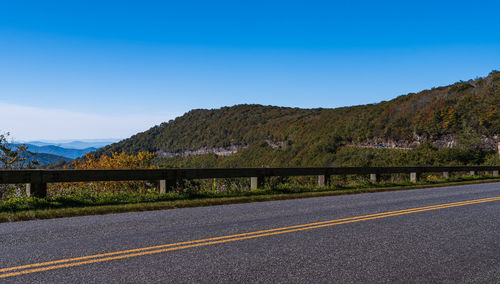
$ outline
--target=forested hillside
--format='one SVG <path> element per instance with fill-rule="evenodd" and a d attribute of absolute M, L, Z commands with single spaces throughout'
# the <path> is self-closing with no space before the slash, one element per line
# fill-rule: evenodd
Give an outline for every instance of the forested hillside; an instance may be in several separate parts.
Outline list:
<path fill-rule="evenodd" d="M 500 131 L 500 72 L 494 70 L 486 77 L 405 95 L 376 104 L 330 109 L 305 109 L 255 105 L 240 105 L 211 110 L 193 110 L 174 120 L 155 127 L 97 151 L 97 155 L 121 152 L 132 154 L 142 151 L 156 152 L 165 157 L 171 157 L 166 164 L 172 166 L 218 166 L 223 162 L 224 166 L 315 165 L 329 163 L 338 158 L 339 153 L 348 151 L 345 146 L 357 146 L 387 148 L 407 148 L 424 147 L 470 149 L 481 149 L 486 152 L 494 150 Z M 209 153 L 232 147 L 239 151 L 231 157 L 221 157 Z M 184 157 L 180 155 L 202 149 L 197 153 L 208 153 L 199 157 Z M 247 157 L 244 153 L 253 153 Z"/>

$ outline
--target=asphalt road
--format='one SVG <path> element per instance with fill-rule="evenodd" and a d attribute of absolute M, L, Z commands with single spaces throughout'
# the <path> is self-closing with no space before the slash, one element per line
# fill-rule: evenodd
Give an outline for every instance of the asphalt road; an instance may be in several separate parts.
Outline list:
<path fill-rule="evenodd" d="M 196 282 L 213 283 L 255 282 L 274 283 L 377 283 L 381 282 L 444 283 L 500 283 L 500 183 L 364 194 L 207 207 L 21 222 L 0 224 L 0 282 L 13 283 L 137 283 L 163 282 L 190 283 Z"/>

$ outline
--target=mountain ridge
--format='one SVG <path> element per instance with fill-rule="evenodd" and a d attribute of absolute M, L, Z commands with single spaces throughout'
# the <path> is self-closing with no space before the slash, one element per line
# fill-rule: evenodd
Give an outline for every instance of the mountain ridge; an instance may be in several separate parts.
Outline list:
<path fill-rule="evenodd" d="M 47 154 L 67 158 L 71 160 L 74 159 L 79 158 L 83 156 L 87 153 L 91 153 L 99 149 L 92 147 L 91 148 L 79 149 L 70 149 L 52 145 L 40 146 L 35 145 L 31 144 L 13 144 L 13 146 L 18 145 L 25 145 L 28 149 L 28 151 L 39 154 Z"/>
<path fill-rule="evenodd" d="M 205 109 L 194 109 L 175 119 L 93 152 L 98 156 L 115 152 L 124 152 L 132 154 L 142 151 L 179 154 L 206 149 L 241 147 L 250 147 L 255 144 L 271 142 L 281 144 L 298 153 L 306 151 L 328 153 L 336 150 L 339 144 L 348 145 L 413 148 L 428 141 L 438 147 L 458 147 L 463 141 L 472 137 L 482 139 L 483 148 L 493 149 L 499 140 L 500 128 L 500 72 L 492 71 L 488 76 L 467 81 L 462 81 L 446 86 L 439 87 L 399 96 L 389 101 L 383 101 L 379 103 L 331 109 L 325 108 L 307 109 L 246 104 L 209 110 Z"/>
<path fill-rule="evenodd" d="M 53 165 L 55 166 L 59 164 L 60 165 L 68 164 L 72 162 L 74 160 L 73 159 L 57 155 L 44 153 L 36 153 L 35 155 L 29 156 L 27 160 L 28 162 L 35 161 L 37 162 L 39 169 L 40 167 L 42 168 Z"/>
<path fill-rule="evenodd" d="M 24 141 L 14 142 L 17 144 L 29 144 L 34 145 L 39 147 L 48 146 L 55 146 L 67 149 L 74 149 L 81 150 L 90 148 L 94 148 L 98 149 L 111 144 L 120 141 L 117 139 L 91 139 L 87 140 L 62 140 L 44 141 L 46 140 L 38 141 Z"/>

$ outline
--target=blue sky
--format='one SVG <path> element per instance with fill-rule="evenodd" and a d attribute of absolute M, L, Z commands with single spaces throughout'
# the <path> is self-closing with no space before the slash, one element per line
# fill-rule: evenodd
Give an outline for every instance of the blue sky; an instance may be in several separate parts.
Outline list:
<path fill-rule="evenodd" d="M 493 69 L 500 69 L 500 25 L 498 21 L 499 1 L 163 1 L 0 1 L 0 131 L 9 131 L 16 139 L 124 138 L 182 114 L 194 108 L 212 108 L 243 103 L 301 107 L 335 107 L 378 102 L 391 99 L 399 95 L 486 75 Z"/>

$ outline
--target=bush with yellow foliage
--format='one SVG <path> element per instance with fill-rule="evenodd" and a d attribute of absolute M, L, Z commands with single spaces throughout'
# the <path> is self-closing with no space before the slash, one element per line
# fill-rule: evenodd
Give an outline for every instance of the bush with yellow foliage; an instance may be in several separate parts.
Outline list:
<path fill-rule="evenodd" d="M 151 163 L 152 159 L 157 155 L 155 153 L 145 152 L 140 152 L 136 155 L 129 155 L 123 152 L 121 153 L 115 153 L 117 152 L 111 154 L 111 156 L 104 155 L 96 158 L 93 154 L 87 154 L 81 159 L 73 161 L 73 165 L 74 169 L 80 170 L 99 169 L 150 169 L 154 168 Z"/>
<path fill-rule="evenodd" d="M 98 157 L 92 154 L 87 154 L 80 159 L 74 160 L 71 169 L 82 170 L 118 169 L 152 169 L 157 168 L 152 163 L 153 158 L 155 158 L 156 154 L 148 152 L 140 152 L 136 155 L 129 155 L 125 153 L 115 153 L 110 156 L 105 155 Z M 83 188 L 97 192 L 137 191 L 140 192 L 145 192 L 154 189 L 156 185 L 152 182 L 142 181 L 124 181 L 114 182 L 89 182 L 69 183 L 51 184 L 48 195 L 66 192 L 69 193 L 76 191 Z"/>

